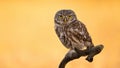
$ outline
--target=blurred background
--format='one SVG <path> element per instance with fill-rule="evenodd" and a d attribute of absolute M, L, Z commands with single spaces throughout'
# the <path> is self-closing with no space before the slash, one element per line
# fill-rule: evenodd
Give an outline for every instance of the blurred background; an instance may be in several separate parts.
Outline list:
<path fill-rule="evenodd" d="M 104 48 L 102 52 L 98 55 L 95 56 L 94 60 L 91 64 L 85 60 L 85 57 L 81 57 L 80 59 L 77 59 L 67 64 L 66 68 L 120 68 L 120 58 L 119 60 L 120 52 L 120 1 L 116 0 L 65 0 L 20 0 L 22 1 L 14 0 L 1 0 L 0 3 L 0 68 L 58 68 L 58 66 L 61 61 L 68 50 L 62 45 L 55 33 L 54 28 L 54 16 L 57 11 L 61 9 L 71 9 L 75 11 L 79 20 L 83 22 L 86 25 L 95 45 L 102 44 L 104 44 Z"/>

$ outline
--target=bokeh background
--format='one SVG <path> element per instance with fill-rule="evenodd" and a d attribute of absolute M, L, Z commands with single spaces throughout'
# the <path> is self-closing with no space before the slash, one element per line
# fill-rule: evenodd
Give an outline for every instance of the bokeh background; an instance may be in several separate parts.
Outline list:
<path fill-rule="evenodd" d="M 78 19 L 86 24 L 86 25 L 95 45 L 102 44 L 104 44 L 104 49 L 99 55 L 95 56 L 94 61 L 91 63 L 87 62 L 84 57 L 82 57 L 67 64 L 66 68 L 120 68 L 120 39 L 120 1 L 118 0 L 67 0 L 20 0 L 22 1 L 14 0 L 0 0 L 0 68 L 58 68 L 58 66 L 60 62 L 63 58 L 66 53 L 67 53 L 68 49 L 65 48 L 61 43 L 57 37 L 54 30 L 54 16 L 56 12 L 57 11 L 61 9 L 71 9 L 75 11 L 77 15 Z"/>

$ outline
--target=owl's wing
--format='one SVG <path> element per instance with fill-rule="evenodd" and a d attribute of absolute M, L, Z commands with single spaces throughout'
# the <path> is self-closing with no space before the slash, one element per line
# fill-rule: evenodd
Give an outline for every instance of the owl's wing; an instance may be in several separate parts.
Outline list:
<path fill-rule="evenodd" d="M 92 40 L 87 30 L 86 26 L 81 22 L 80 21 L 77 21 L 77 23 L 75 23 L 75 25 L 72 26 L 73 27 L 73 30 L 72 31 L 74 31 L 72 33 L 75 33 L 73 34 L 75 38 L 79 40 L 83 40 L 85 43 L 86 46 L 89 46 L 89 44 L 91 45 L 92 44 Z M 90 43 L 88 44 L 88 43 Z M 87 43 L 87 44 L 86 43 Z"/>
<path fill-rule="evenodd" d="M 83 41 L 87 41 L 92 42 L 92 40 L 87 30 L 86 26 L 82 23 L 81 22 L 78 29 L 78 33 L 82 36 Z"/>

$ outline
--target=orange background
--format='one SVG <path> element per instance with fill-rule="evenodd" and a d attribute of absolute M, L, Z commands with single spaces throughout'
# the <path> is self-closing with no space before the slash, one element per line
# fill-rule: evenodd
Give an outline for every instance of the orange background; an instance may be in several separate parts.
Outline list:
<path fill-rule="evenodd" d="M 83 0 L 85 1 L 79 0 L 28 0 L 23 0 L 19 1 L 13 0 L 3 0 L 5 1 L 0 1 L 0 68 L 57 68 L 60 62 L 68 50 L 63 46 L 57 37 L 54 30 L 54 16 L 56 12 L 57 11 L 61 9 L 71 9 L 75 11 L 77 15 L 79 20 L 80 20 L 86 24 L 86 25 L 95 45 L 98 44 L 104 44 L 105 48 L 104 49 L 99 55 L 95 56 L 94 61 L 91 63 L 87 62 L 84 57 L 81 58 L 73 61 L 67 64 L 66 68 L 120 68 L 120 17 L 120 1 L 114 0 L 108 0 L 110 1 L 104 0 L 99 0 L 101 1 L 95 0 Z"/>

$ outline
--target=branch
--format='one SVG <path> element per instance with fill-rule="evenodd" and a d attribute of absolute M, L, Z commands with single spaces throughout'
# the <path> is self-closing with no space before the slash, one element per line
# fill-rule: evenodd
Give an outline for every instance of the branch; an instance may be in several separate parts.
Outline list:
<path fill-rule="evenodd" d="M 80 58 L 81 56 L 87 56 L 86 60 L 90 62 L 92 62 L 93 61 L 93 58 L 95 55 L 99 54 L 102 50 L 105 47 L 103 45 L 98 45 L 91 48 L 89 51 L 87 48 L 86 50 L 78 50 L 78 49 L 75 49 L 76 52 L 78 53 L 72 56 L 72 57 L 65 56 L 64 59 L 61 61 L 61 63 L 59 64 L 59 68 L 65 68 L 66 65 L 68 62 L 72 61 L 72 60 Z M 88 55 L 88 56 L 87 55 Z"/>

